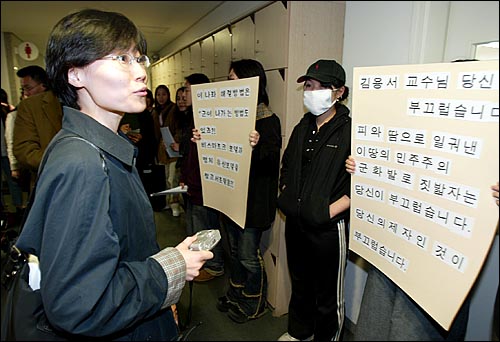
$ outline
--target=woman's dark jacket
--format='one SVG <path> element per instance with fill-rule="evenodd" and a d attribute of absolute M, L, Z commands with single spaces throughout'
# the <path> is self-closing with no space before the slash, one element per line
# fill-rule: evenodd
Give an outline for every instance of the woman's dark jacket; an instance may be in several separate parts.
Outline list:
<path fill-rule="evenodd" d="M 249 181 L 245 227 L 260 228 L 269 228 L 276 216 L 278 183 L 279 173 L 280 152 L 282 144 L 281 137 L 281 128 L 280 121 L 277 115 L 273 115 L 257 120 L 255 129 L 260 135 L 259 141 L 252 151 Z"/>
<path fill-rule="evenodd" d="M 278 199 L 278 208 L 290 219 L 299 220 L 305 226 L 318 229 L 331 227 L 334 223 L 341 219 L 349 220 L 349 209 L 330 219 L 329 205 L 339 199 L 344 195 L 350 196 L 350 174 L 345 171 L 345 161 L 351 153 L 351 119 L 349 115 L 349 109 L 343 105 L 339 105 L 335 116 L 327 123 L 322 126 L 320 138 L 307 170 L 307 174 L 303 174 L 303 156 L 305 139 L 309 136 L 311 124 L 317 117 L 310 113 L 306 113 L 299 123 L 295 126 L 283 155 L 279 186 L 282 191 Z"/>
<path fill-rule="evenodd" d="M 178 159 L 178 164 L 180 167 L 180 177 L 179 182 L 188 186 L 188 194 L 192 204 L 201 206 L 203 203 L 203 197 L 201 175 L 199 161 L 197 144 L 191 141 L 192 135 L 192 131 L 194 127 L 194 119 L 192 105 L 186 111 L 179 123 L 180 136 L 179 147 L 179 151 L 182 157 Z"/>
<path fill-rule="evenodd" d="M 35 199 L 16 245 L 22 250 L 39 257 L 41 276 L 40 291 L 47 318 L 54 328 L 89 339 L 95 337 L 110 340 L 160 341 L 175 338 L 178 334 L 170 307 L 161 309 L 168 292 L 180 290 L 168 288 L 168 280 L 162 266 L 152 258 L 160 249 L 157 241 L 153 210 L 133 162 L 138 150 L 121 134 L 116 134 L 87 115 L 65 106 L 62 127 L 49 146 L 65 135 L 79 136 L 99 147 L 104 158 L 104 163 L 98 151 L 88 144 L 76 139 L 70 139 L 58 143 L 48 155 L 45 167 L 38 180 Z"/>

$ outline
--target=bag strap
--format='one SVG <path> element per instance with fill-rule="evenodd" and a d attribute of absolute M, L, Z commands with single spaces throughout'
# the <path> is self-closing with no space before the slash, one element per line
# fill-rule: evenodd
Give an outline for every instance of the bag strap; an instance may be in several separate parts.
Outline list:
<path fill-rule="evenodd" d="M 56 145 L 63 140 L 70 139 L 76 139 L 85 142 L 91 146 L 99 152 L 102 164 L 103 170 L 108 174 L 108 169 L 106 164 L 104 155 L 101 149 L 91 142 L 84 138 L 80 136 L 74 135 L 64 135 L 53 142 L 45 152 L 42 159 L 33 188 L 30 194 L 29 200 L 20 225 L 18 236 L 20 235 L 23 228 L 28 215 L 34 201 L 38 180 L 44 168 L 49 155 Z"/>
<path fill-rule="evenodd" d="M 4 264 L 0 280 L 1 285 L 8 289 L 11 286 L 13 277 L 19 272 L 21 268 L 28 260 L 29 254 L 18 249 L 15 244 L 23 229 L 28 215 L 34 201 L 38 180 L 42 172 L 50 153 L 59 142 L 66 139 L 76 139 L 87 143 L 99 152 L 103 169 L 108 174 L 108 169 L 106 164 L 104 155 L 101 149 L 89 141 L 77 135 L 66 135 L 61 137 L 60 137 L 55 141 L 50 146 L 45 152 L 42 159 L 37 175 L 34 186 L 31 192 L 29 200 L 19 228 L 18 236 L 15 240 L 11 242 L 8 258 L 8 261 Z"/>

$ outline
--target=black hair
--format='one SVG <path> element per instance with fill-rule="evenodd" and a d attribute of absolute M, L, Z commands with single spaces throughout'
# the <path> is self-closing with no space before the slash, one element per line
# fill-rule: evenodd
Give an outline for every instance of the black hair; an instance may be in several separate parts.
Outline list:
<path fill-rule="evenodd" d="M 113 52 L 125 52 L 132 48 L 143 54 L 147 54 L 147 44 L 143 35 L 131 20 L 119 13 L 102 11 L 94 9 L 85 9 L 68 15 L 59 21 L 53 29 L 48 40 L 45 59 L 50 86 L 62 104 L 80 110 L 76 89 L 68 81 L 68 72 L 71 67 L 83 67 Z"/>
<path fill-rule="evenodd" d="M 181 87 L 176 90 L 176 97 L 178 93 L 181 92 L 185 91 L 186 87 L 184 86 Z"/>
<path fill-rule="evenodd" d="M 206 83 L 210 83 L 210 79 L 205 74 L 201 73 L 195 73 L 185 77 L 185 80 L 189 82 L 189 84 L 193 85 Z"/>
<path fill-rule="evenodd" d="M 26 77 L 30 77 L 36 82 L 43 85 L 46 89 L 49 87 L 48 82 L 47 72 L 41 67 L 37 65 L 32 65 L 21 68 L 17 71 L 16 75 L 21 78 Z"/>
<path fill-rule="evenodd" d="M 8 104 L 8 96 L 6 91 L 2 88 L 1 87 L 0 94 L 0 99 L 2 103 Z"/>
<path fill-rule="evenodd" d="M 240 79 L 258 76 L 259 78 L 258 103 L 264 103 L 267 107 L 269 104 L 269 98 L 266 90 L 267 84 L 267 79 L 264 68 L 261 63 L 255 60 L 251 59 L 240 59 L 242 60 L 232 61 L 230 65 L 229 71 L 233 70 L 234 72 Z"/>
<path fill-rule="evenodd" d="M 152 91 L 149 89 L 146 90 L 147 93 L 146 98 L 154 101 L 154 97 Z"/>
<path fill-rule="evenodd" d="M 11 111 L 8 101 L 8 96 L 6 91 L 2 88 L 0 92 L 0 99 L 2 103 L 1 106 L 1 119 L 4 125 L 5 125 L 6 118 L 8 113 Z"/>

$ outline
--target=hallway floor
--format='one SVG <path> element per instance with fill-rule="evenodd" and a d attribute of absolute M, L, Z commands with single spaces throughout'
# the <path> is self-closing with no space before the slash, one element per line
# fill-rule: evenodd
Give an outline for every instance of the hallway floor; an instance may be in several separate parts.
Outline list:
<path fill-rule="evenodd" d="M 287 328 L 287 315 L 275 318 L 270 311 L 258 319 L 241 324 L 235 323 L 224 313 L 217 310 L 216 305 L 218 297 L 223 296 L 227 287 L 229 272 L 227 268 L 228 262 L 226 262 L 226 271 L 224 275 L 203 283 L 187 283 L 183 291 L 180 301 L 177 305 L 180 324 L 182 328 L 187 325 L 183 332 L 187 340 L 192 341 L 275 341 Z M 178 217 L 173 217 L 170 209 L 165 211 L 155 212 L 155 217 L 157 229 L 157 236 L 160 247 L 175 246 L 185 238 L 185 227 L 184 214 Z M 188 315 L 190 288 L 192 288 L 192 307 L 190 325 Z"/>
<path fill-rule="evenodd" d="M 235 323 L 226 314 L 217 310 L 216 305 L 217 299 L 225 294 L 228 282 L 228 247 L 224 246 L 226 253 L 226 271 L 224 275 L 207 282 L 186 284 L 177 307 L 181 327 L 188 325 L 183 331 L 187 341 L 276 341 L 287 329 L 288 316 L 274 317 L 270 311 L 258 319 L 241 324 Z M 185 238 L 185 227 L 184 214 L 178 217 L 173 217 L 170 209 L 165 211 L 155 212 L 158 242 L 161 248 L 169 246 L 174 247 Z M 188 315 L 190 286 L 192 284 L 192 311 L 190 324 L 187 324 L 189 319 Z M 349 331 L 345 328 L 344 341 L 350 341 L 352 337 Z M 223 240 L 224 235 L 222 231 Z"/>

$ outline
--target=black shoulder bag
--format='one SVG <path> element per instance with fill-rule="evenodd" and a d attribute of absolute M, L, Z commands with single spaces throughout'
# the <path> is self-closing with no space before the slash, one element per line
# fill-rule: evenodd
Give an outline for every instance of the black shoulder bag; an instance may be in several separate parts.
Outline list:
<path fill-rule="evenodd" d="M 60 341 L 77 339 L 76 337 L 63 332 L 57 331 L 50 325 L 45 314 L 41 297 L 40 290 L 33 290 L 29 285 L 29 273 L 28 254 L 20 250 L 13 244 L 10 249 L 5 263 L 2 268 L 1 281 L 1 341 Z M 69 135 L 59 138 L 44 155 L 38 174 L 40 176 L 48 155 L 54 146 L 59 142 L 67 138 L 71 138 L 81 140 L 89 144 L 99 152 L 104 170 L 107 171 L 104 157 L 100 149 L 89 141 L 78 136 Z M 21 224 L 19 234 L 22 230 L 29 212 L 33 203 L 36 187 L 36 182 Z"/>

